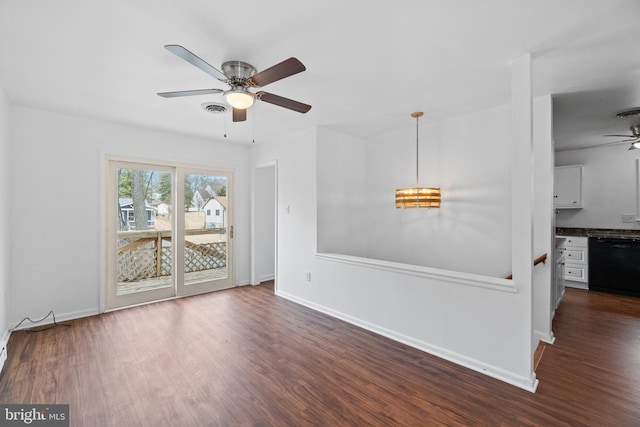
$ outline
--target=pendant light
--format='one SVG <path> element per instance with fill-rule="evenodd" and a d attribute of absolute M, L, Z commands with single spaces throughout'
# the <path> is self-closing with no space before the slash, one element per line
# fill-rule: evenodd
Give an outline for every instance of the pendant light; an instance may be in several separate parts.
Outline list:
<path fill-rule="evenodd" d="M 440 188 L 424 187 L 419 187 L 419 173 L 418 140 L 419 118 L 423 116 L 423 112 L 415 112 L 410 115 L 416 119 L 416 187 L 396 189 L 395 199 L 396 208 L 440 208 L 441 196 Z"/>

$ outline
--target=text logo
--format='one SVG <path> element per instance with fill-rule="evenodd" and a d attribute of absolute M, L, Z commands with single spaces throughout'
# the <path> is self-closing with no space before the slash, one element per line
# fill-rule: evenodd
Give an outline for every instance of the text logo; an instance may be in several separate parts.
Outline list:
<path fill-rule="evenodd" d="M 69 404 L 63 404 L 41 405 L 19 404 L 0 404 L 0 427 L 23 426 L 52 427 L 69 427 Z"/>

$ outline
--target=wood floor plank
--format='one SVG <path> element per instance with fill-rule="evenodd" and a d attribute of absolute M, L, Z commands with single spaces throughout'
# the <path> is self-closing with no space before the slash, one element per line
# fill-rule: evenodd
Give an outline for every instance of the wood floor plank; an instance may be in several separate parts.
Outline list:
<path fill-rule="evenodd" d="M 568 288 L 554 320 L 555 345 L 547 345 L 538 363 L 539 390 L 533 394 L 273 295 L 273 283 L 254 287 L 245 287 L 132 308 L 72 321 L 70 327 L 60 327 L 40 332 L 14 332 L 9 343 L 9 357 L 0 378 L 0 401 L 4 403 L 70 403 L 71 426 L 232 426 L 241 425 L 287 426 L 488 425 L 638 425 L 640 407 L 640 299 Z"/>

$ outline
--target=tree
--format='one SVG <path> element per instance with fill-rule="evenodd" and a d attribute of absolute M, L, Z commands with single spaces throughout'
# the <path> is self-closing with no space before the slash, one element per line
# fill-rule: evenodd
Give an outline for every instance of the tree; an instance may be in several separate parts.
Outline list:
<path fill-rule="evenodd" d="M 205 189 L 207 184 L 208 179 L 209 177 L 205 175 L 194 174 L 190 174 L 185 177 L 189 179 L 191 189 L 195 192 L 196 190 L 201 189 Z"/>
<path fill-rule="evenodd" d="M 118 170 L 118 198 L 126 197 L 127 194 L 130 194 L 130 179 L 128 180 L 129 184 L 127 186 L 124 182 L 126 179 L 126 173 L 129 170 L 125 170 L 120 168 Z M 117 204 L 118 210 L 118 216 L 117 227 L 118 231 L 125 231 L 129 229 L 128 224 L 125 219 L 119 199 Z"/>
<path fill-rule="evenodd" d="M 147 171 L 135 169 L 118 169 L 118 198 L 131 198 L 133 207 L 135 227 L 139 230 L 143 230 L 148 228 L 147 224 L 145 204 L 146 194 L 148 190 L 147 175 Z M 122 229 L 128 229 L 127 218 L 123 218 L 123 221 L 118 227 Z M 123 213 L 120 207 L 120 200 L 118 204 L 120 217 L 123 217 Z"/>
<path fill-rule="evenodd" d="M 171 204 L 172 182 L 172 175 L 169 173 L 162 173 L 159 178 L 158 185 L 158 192 L 160 196 L 160 201 L 161 201 L 167 204 Z"/>
<path fill-rule="evenodd" d="M 172 173 L 163 173 L 159 175 L 157 190 L 160 196 L 160 201 L 172 205 Z M 192 175 L 185 175 L 184 190 L 184 202 L 185 210 L 188 210 L 191 205 L 194 193 L 192 179 Z"/>
<path fill-rule="evenodd" d="M 133 169 L 131 172 L 131 192 L 135 226 L 137 230 L 147 230 L 148 228 L 146 208 L 146 194 L 145 194 L 148 188 L 145 170 Z"/>
<path fill-rule="evenodd" d="M 226 186 L 222 186 L 216 193 L 217 196 L 226 197 L 227 193 L 226 188 Z"/>
<path fill-rule="evenodd" d="M 194 194 L 194 190 L 192 187 L 192 178 L 191 180 L 192 175 L 185 175 L 184 188 L 184 200 L 185 210 L 188 211 L 191 205 Z"/>
<path fill-rule="evenodd" d="M 131 197 L 132 193 L 131 187 L 132 183 L 131 170 L 127 169 L 118 169 L 119 198 L 127 197 Z"/>

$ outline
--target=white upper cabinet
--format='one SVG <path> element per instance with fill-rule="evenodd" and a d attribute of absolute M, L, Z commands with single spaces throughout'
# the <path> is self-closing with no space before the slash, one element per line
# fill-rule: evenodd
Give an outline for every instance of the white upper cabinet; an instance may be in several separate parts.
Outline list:
<path fill-rule="evenodd" d="M 555 167 L 554 178 L 554 208 L 582 208 L 582 165 L 572 165 L 570 166 L 563 166 Z"/>

